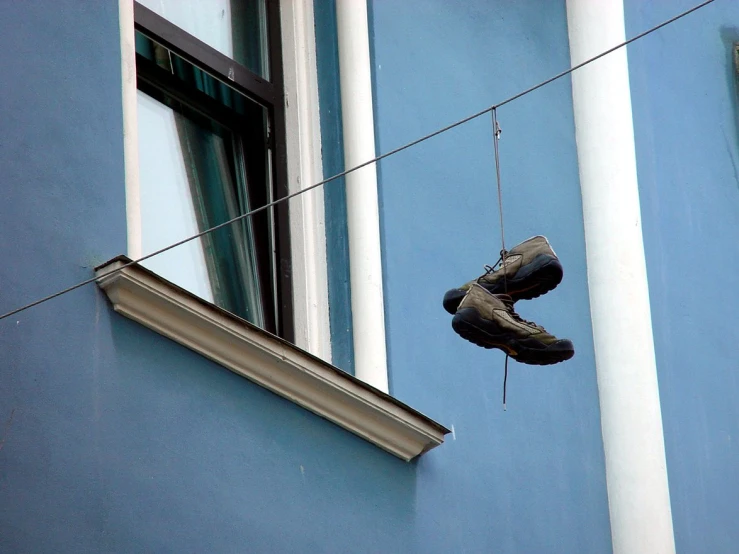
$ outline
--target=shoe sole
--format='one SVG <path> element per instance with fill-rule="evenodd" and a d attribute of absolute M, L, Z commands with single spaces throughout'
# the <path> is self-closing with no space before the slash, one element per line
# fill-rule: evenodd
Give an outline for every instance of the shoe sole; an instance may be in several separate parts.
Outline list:
<path fill-rule="evenodd" d="M 478 346 L 488 349 L 498 348 L 520 363 L 531 365 L 551 365 L 571 359 L 574 355 L 574 348 L 572 342 L 566 339 L 562 339 L 548 346 L 544 347 L 533 339 L 518 340 L 509 338 L 509 333 L 491 333 L 482 327 L 490 324 L 480 317 L 476 309 L 472 308 L 464 308 L 454 315 L 452 322 L 452 327 L 460 336 Z"/>
<path fill-rule="evenodd" d="M 547 255 L 541 255 L 519 270 L 516 275 L 507 280 L 507 293 L 505 292 L 506 283 L 502 281 L 492 285 L 480 283 L 487 290 L 494 294 L 509 294 L 514 301 L 534 299 L 556 288 L 563 278 L 563 267 L 557 258 Z M 454 315 L 459 305 L 466 294 L 466 290 L 457 288 L 447 291 L 444 296 L 443 307 L 449 313 Z"/>

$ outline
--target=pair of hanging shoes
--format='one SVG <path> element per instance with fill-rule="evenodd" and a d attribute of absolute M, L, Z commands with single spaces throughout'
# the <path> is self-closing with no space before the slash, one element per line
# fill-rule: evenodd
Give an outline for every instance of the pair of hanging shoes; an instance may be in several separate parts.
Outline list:
<path fill-rule="evenodd" d="M 507 251 L 501 251 L 501 259 L 493 266 L 486 266 L 486 273 L 458 288 L 449 290 L 444 296 L 443 307 L 454 316 L 451 326 L 460 336 L 481 347 L 501 349 L 513 359 L 522 363 L 536 365 L 550 365 L 570 359 L 575 354 L 571 340 L 557 338 L 535 323 L 523 319 L 513 310 L 514 303 L 519 300 L 535 298 L 555 288 L 562 280 L 564 270 L 545 236 L 535 236 Z"/>

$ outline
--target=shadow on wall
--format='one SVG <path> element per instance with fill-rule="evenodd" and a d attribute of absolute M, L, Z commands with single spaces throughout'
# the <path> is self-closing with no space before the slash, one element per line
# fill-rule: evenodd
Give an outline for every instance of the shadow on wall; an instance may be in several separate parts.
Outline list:
<path fill-rule="evenodd" d="M 733 138 L 733 142 L 739 141 L 739 27 L 727 26 L 722 26 L 720 32 L 722 40 L 725 46 L 726 56 L 726 67 L 727 85 L 730 91 L 730 96 L 735 100 L 732 103 L 733 118 L 737 132 Z M 739 168 L 732 154 L 732 149 L 727 145 L 727 149 L 733 165 L 737 188 L 739 188 Z M 725 137 L 728 144 L 730 137 Z"/>

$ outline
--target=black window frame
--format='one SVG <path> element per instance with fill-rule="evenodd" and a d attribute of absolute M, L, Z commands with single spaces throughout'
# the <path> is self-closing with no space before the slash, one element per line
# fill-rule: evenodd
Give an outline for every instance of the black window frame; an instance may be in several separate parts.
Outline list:
<path fill-rule="evenodd" d="M 267 34 L 270 80 L 265 79 L 185 31 L 141 4 L 134 2 L 134 25 L 135 29 L 217 79 L 226 83 L 240 93 L 263 106 L 267 110 L 268 126 L 267 146 L 272 152 L 272 199 L 278 199 L 289 195 L 287 172 L 285 111 L 279 0 L 266 0 Z M 282 202 L 271 208 L 274 234 L 274 252 L 270 253 L 273 263 L 275 284 L 273 288 L 274 308 L 268 305 L 264 308 L 274 310 L 273 324 L 266 330 L 294 343 L 294 320 L 292 294 L 292 269 L 288 202 Z M 189 104 L 193 104 L 193 98 L 178 88 L 176 83 L 171 82 L 171 86 L 163 86 L 167 82 L 158 80 L 157 85 L 167 93 Z M 137 76 L 141 67 L 146 66 L 137 54 Z"/>

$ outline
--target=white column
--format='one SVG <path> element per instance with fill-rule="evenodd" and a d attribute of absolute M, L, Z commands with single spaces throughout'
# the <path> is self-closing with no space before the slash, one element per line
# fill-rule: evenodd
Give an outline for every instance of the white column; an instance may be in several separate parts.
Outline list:
<path fill-rule="evenodd" d="M 675 551 L 647 280 L 641 223 L 628 69 L 627 52 L 624 48 L 572 73 L 573 99 L 585 233 L 588 279 L 605 459 L 610 518 L 614 554 L 671 553 Z M 567 8 L 571 61 L 575 65 L 625 40 L 623 0 L 567 0 Z"/>
<path fill-rule="evenodd" d="M 348 233 L 350 256 L 351 301 L 354 345 L 355 373 L 357 377 L 383 391 L 388 392 L 382 273 L 376 167 L 372 164 L 346 176 Z M 340 76 L 340 87 L 343 118 L 344 160 L 346 168 L 351 168 L 375 157 L 375 145 L 367 12 L 366 0 L 336 0 Z"/>
<path fill-rule="evenodd" d="M 127 229 L 127 255 L 134 259 L 142 257 L 142 233 L 140 203 L 138 146 L 137 115 L 137 92 L 135 46 L 134 15 L 133 0 L 119 0 L 119 19 L 121 54 L 122 80 L 122 102 L 124 159 Z"/>

